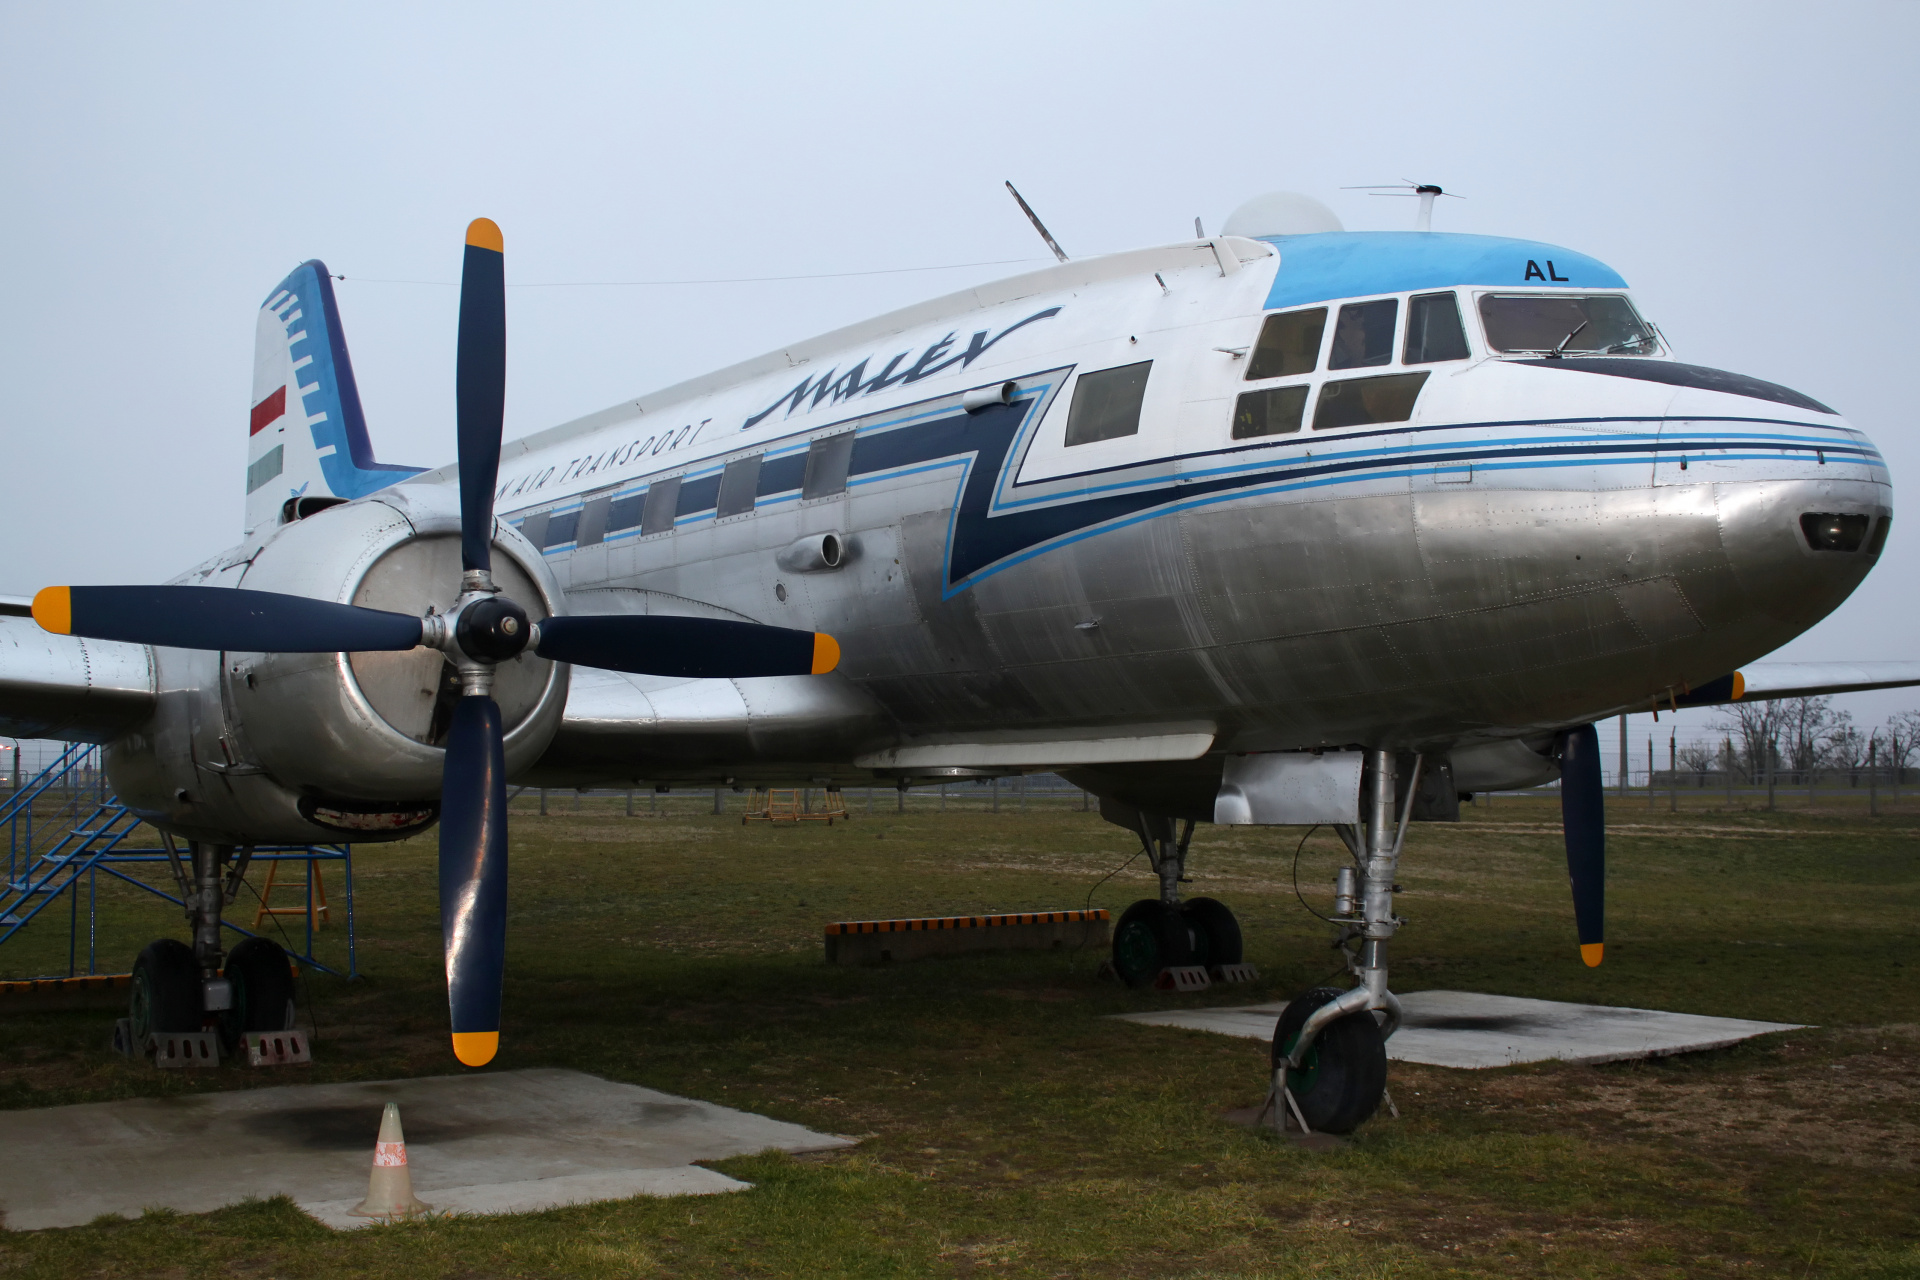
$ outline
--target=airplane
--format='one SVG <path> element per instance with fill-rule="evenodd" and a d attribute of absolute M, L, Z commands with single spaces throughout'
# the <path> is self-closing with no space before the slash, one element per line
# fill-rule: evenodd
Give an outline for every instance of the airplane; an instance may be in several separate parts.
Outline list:
<path fill-rule="evenodd" d="M 1102 816 L 1137 835 L 1161 884 L 1113 927 L 1114 972 L 1138 986 L 1170 967 L 1240 963 L 1240 929 L 1228 905 L 1179 893 L 1195 824 L 1332 824 L 1351 853 L 1336 900 L 1353 986 L 1304 993 L 1276 1026 L 1274 1066 L 1313 1129 L 1350 1132 L 1378 1107 L 1399 1006 L 1388 982 L 1397 862 L 1411 821 L 1457 820 L 1461 794 L 1560 781 L 1578 946 L 1590 966 L 1604 957 L 1604 809 L 1596 721 L 1627 712 L 1920 683 L 1920 663 L 1752 664 L 1832 612 L 1882 556 L 1892 516 L 1889 472 L 1869 438 L 1827 405 L 1778 384 L 1680 361 L 1610 266 L 1554 244 L 1458 233 L 1347 232 L 1318 200 L 1279 192 L 1247 202 L 1213 235 L 1096 257 L 1056 264 L 910 306 L 503 444 L 504 240 L 485 218 L 467 229 L 458 322 L 458 461 L 426 471 L 375 460 L 327 267 L 307 261 L 270 292 L 258 316 L 242 542 L 159 586 L 68 586 L 0 603 L 0 732 L 105 744 L 105 769 L 122 802 L 190 854 L 194 945 L 155 941 L 133 971 L 135 1032 L 289 1026 L 284 955 L 269 942 L 221 951 L 222 890 L 257 844 L 400 840 L 438 824 L 452 1049 L 470 1067 L 497 1052 L 505 939 L 508 780 L 554 786 L 913 783 L 1055 771 L 1098 797 Z"/>

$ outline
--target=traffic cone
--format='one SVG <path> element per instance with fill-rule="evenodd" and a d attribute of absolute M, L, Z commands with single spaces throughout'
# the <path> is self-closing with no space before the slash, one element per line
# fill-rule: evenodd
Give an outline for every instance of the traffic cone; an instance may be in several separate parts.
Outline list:
<path fill-rule="evenodd" d="M 389 1102 L 384 1109 L 371 1169 L 368 1195 L 362 1203 L 350 1211 L 350 1215 L 391 1220 L 421 1215 L 430 1211 L 430 1207 L 414 1198 L 404 1140 L 397 1104 Z"/>

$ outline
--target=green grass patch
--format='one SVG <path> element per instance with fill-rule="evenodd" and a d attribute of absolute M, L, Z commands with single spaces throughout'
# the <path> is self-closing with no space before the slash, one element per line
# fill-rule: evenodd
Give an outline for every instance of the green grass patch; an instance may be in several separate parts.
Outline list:
<path fill-rule="evenodd" d="M 1069 951 L 949 958 L 866 969 L 825 965 L 820 926 L 837 919 L 1124 905 L 1155 890 L 1142 859 L 1094 887 L 1132 852 L 1127 834 L 1060 800 L 990 813 L 972 791 L 942 814 L 924 797 L 904 816 L 887 795 L 848 824 L 748 828 L 687 797 L 629 819 L 619 798 L 516 803 L 505 1029 L 498 1067 L 565 1066 L 863 1138 L 858 1148 L 822 1156 L 746 1156 L 717 1166 L 755 1186 L 735 1196 L 616 1202 L 516 1217 L 427 1222 L 336 1235 L 277 1200 L 197 1216 L 154 1214 L 67 1230 L 0 1234 L 0 1275 L 503 1276 L 1920 1276 L 1920 1091 L 1911 1082 L 1920 1026 L 1912 969 L 1920 963 L 1920 816 L 1908 802 L 1870 820 L 1860 804 L 1781 812 L 1615 806 L 1606 965 L 1579 964 L 1552 800 L 1512 799 L 1412 833 L 1403 865 L 1397 989 L 1450 988 L 1818 1024 L 1816 1029 L 1657 1062 L 1476 1072 L 1395 1066 L 1401 1120 L 1376 1119 L 1343 1149 L 1316 1154 L 1225 1120 L 1263 1096 L 1265 1048 L 1250 1041 L 1115 1022 L 1102 1015 L 1151 1008 L 1280 1000 L 1337 970 L 1328 931 L 1294 897 L 1295 831 L 1200 828 L 1187 891 L 1222 897 L 1240 914 L 1259 983 L 1188 998 L 1130 992 L 1096 977 L 1101 954 Z M 0 1106 L 27 1107 L 204 1089 L 449 1073 L 432 838 L 356 850 L 361 980 L 303 975 L 318 1062 L 277 1072 L 162 1073 L 110 1055 L 105 1012 L 8 1013 L 0 1046 Z M 148 937 L 183 933 L 174 910 L 125 890 L 101 890 L 101 968 L 124 970 Z M 38 923 L 0 952 L 6 977 L 65 969 L 65 920 Z M 1324 911 L 1337 848 L 1323 831 L 1299 853 L 1300 888 Z M 323 959 L 343 954 L 339 927 L 322 933 Z"/>

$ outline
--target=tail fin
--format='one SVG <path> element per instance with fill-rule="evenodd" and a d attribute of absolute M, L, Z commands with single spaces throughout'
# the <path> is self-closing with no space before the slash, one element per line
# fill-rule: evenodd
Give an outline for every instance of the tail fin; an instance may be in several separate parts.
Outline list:
<path fill-rule="evenodd" d="M 245 522 L 248 532 L 296 518 L 330 502 L 362 497 L 423 469 L 378 462 L 374 458 L 330 278 L 324 263 L 312 259 L 295 269 L 268 297 L 258 316 L 250 421 Z"/>

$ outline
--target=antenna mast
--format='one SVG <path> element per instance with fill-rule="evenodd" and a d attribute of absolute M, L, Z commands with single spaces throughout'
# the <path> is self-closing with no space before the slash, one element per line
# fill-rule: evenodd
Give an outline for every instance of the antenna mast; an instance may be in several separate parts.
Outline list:
<path fill-rule="evenodd" d="M 1009 180 L 1004 184 L 1037 231 L 1060 262 L 1068 262 L 1068 257 L 1032 209 Z"/>

